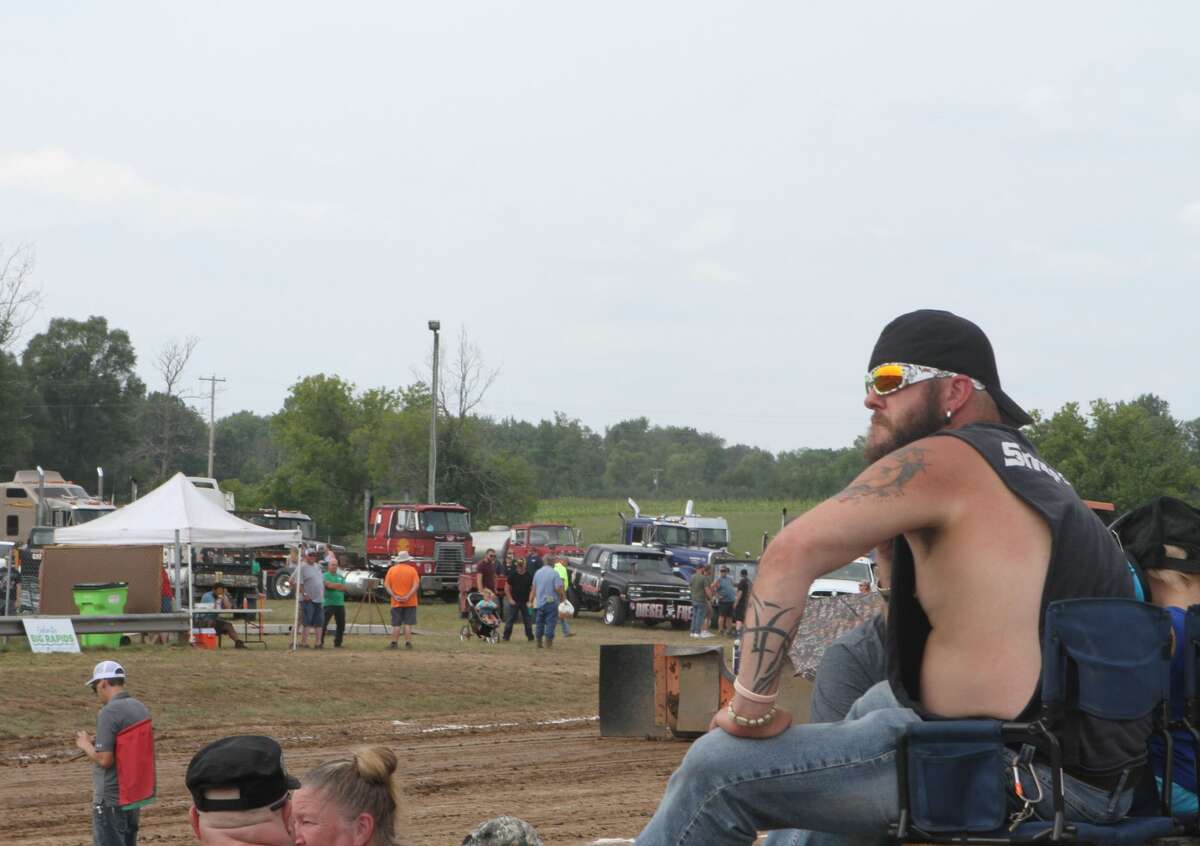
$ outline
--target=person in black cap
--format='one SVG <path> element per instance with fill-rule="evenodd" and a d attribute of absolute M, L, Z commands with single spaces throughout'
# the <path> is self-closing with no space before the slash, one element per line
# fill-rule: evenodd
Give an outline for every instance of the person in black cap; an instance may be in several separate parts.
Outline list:
<path fill-rule="evenodd" d="M 193 830 L 199 842 L 208 846 L 233 846 L 237 844 L 257 844 L 261 846 L 292 846 L 291 821 L 291 791 L 300 788 L 300 782 L 286 772 L 280 745 L 270 737 L 253 735 L 226 737 L 208 744 L 196 753 L 187 767 L 186 785 L 194 800 L 190 815 Z"/>
<path fill-rule="evenodd" d="M 812 831 L 827 832 L 823 844 L 884 838 L 899 814 L 895 751 L 909 724 L 929 718 L 1028 719 L 1040 712 L 1040 629 L 1043 611 L 1050 601 L 1078 597 L 1130 597 L 1133 586 L 1118 546 L 1060 473 L 1042 461 L 1018 428 L 1032 419 L 1002 388 L 991 344 L 979 326 L 946 311 L 923 310 L 901 315 L 884 328 L 869 358 L 864 405 L 872 413 L 865 447 L 870 466 L 842 491 L 790 523 L 777 535 L 762 558 L 747 609 L 739 670 L 730 704 L 716 713 L 712 731 L 693 744 L 638 844 L 751 844 L 761 830 L 795 829 L 786 842 L 807 842 Z M 894 537 L 888 627 L 888 679 L 860 696 L 842 722 L 791 726 L 791 716 L 776 705 L 780 680 L 812 581 Z M 1105 823 L 1124 815 L 1133 799 L 1128 776 L 1143 760 L 1151 724 L 1147 718 L 1108 724 L 1096 735 L 1069 721 L 1062 726 L 1068 818 Z M 1053 813 L 1050 789 L 1034 809 L 1041 819 Z M 1035 760 L 1034 768 L 1048 778 L 1048 769 Z"/>

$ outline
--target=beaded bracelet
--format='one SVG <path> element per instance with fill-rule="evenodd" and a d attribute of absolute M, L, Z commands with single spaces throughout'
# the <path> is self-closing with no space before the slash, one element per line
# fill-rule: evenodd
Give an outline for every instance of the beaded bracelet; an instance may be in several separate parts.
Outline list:
<path fill-rule="evenodd" d="M 727 707 L 727 712 L 737 725 L 751 728 L 763 726 L 770 722 L 778 711 L 778 707 L 773 705 L 762 717 L 752 719 L 737 714 L 730 703 Z"/>
<path fill-rule="evenodd" d="M 733 686 L 736 693 L 748 701 L 760 704 L 770 704 L 775 702 L 779 696 L 778 692 L 771 694 L 760 694 L 750 691 L 741 684 L 739 680 L 735 678 Z"/>

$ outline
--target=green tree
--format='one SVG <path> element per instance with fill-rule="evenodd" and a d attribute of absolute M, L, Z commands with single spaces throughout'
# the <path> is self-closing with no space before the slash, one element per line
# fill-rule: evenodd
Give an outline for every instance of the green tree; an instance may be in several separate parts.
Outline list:
<path fill-rule="evenodd" d="M 1082 484 L 1087 497 L 1115 502 L 1119 510 L 1126 510 L 1158 495 L 1189 496 L 1197 485 L 1200 470 L 1188 460 L 1187 438 L 1179 425 L 1167 412 L 1166 404 L 1146 403 L 1144 397 L 1132 402 L 1109 403 L 1100 399 L 1092 403 L 1093 433 L 1090 441 L 1092 465 Z"/>
<path fill-rule="evenodd" d="M 39 398 L 34 419 L 33 455 L 42 466 L 60 470 L 68 478 L 91 479 L 97 466 L 119 467 L 114 480 L 125 474 L 135 415 L 146 388 L 134 372 L 136 356 L 127 332 L 110 328 L 104 317 L 93 316 L 84 321 L 61 318 L 52 319 L 46 331 L 32 338 L 22 356 L 22 366 L 34 394 Z"/>
<path fill-rule="evenodd" d="M 1081 412 L 1078 403 L 1069 402 L 1047 420 L 1036 411 L 1031 414 L 1036 422 L 1025 430 L 1026 435 L 1035 446 L 1041 456 L 1068 479 L 1080 491 L 1080 485 L 1089 486 L 1093 474 L 1094 460 L 1090 454 L 1092 433 L 1088 419 Z"/>
<path fill-rule="evenodd" d="M 1185 498 L 1192 497 L 1200 484 L 1200 469 L 1195 460 L 1189 428 L 1171 417 L 1167 402 L 1149 393 L 1132 401 L 1111 402 L 1100 398 L 1090 403 L 1090 415 L 1085 418 L 1075 403 L 1068 403 L 1048 420 L 1038 416 L 1029 431 L 1031 439 L 1045 459 L 1063 473 L 1083 498 L 1113 502 L 1121 512 L 1161 494 Z"/>
<path fill-rule="evenodd" d="M 256 414 L 250 411 L 239 411 L 217 421 L 215 426 L 214 473 L 222 481 L 235 479 L 247 485 L 259 485 L 279 464 L 279 451 L 273 439 L 270 416 Z"/>
<path fill-rule="evenodd" d="M 736 464 L 720 476 L 719 482 L 730 496 L 743 497 L 753 496 L 764 490 L 769 489 L 772 484 L 775 470 L 775 457 L 770 453 L 760 449 L 746 448 Z"/>
<path fill-rule="evenodd" d="M 33 422 L 38 411 L 30 400 L 30 389 L 24 372 L 14 355 L 0 351 L 0 477 L 5 480 L 11 479 L 15 471 L 33 466 Z"/>
<path fill-rule="evenodd" d="M 131 447 L 123 462 L 142 486 L 155 486 L 181 470 L 188 475 L 203 475 L 207 469 L 207 425 L 201 416 L 179 397 L 160 392 L 154 392 L 144 399 L 137 401 L 132 423 Z"/>
<path fill-rule="evenodd" d="M 360 503 L 369 478 L 366 455 L 359 446 L 358 432 L 362 417 L 361 407 L 354 394 L 354 386 L 337 377 L 320 374 L 303 378 L 293 385 L 282 409 L 272 420 L 273 438 L 280 451 L 280 463 L 271 476 L 265 489 L 273 505 L 302 507 L 313 517 L 322 536 L 348 537 L 357 534 Z"/>

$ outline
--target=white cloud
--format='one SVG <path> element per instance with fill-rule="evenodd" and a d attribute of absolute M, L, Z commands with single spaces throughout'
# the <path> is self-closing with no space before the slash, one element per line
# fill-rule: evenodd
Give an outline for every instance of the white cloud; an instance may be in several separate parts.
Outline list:
<path fill-rule="evenodd" d="M 77 202 L 106 203 L 145 197 L 155 190 L 129 166 L 97 160 L 78 159 L 58 147 L 31 152 L 0 155 L 0 186 L 61 196 Z"/>
<path fill-rule="evenodd" d="M 1196 201 L 1185 206 L 1181 211 L 1179 215 L 1180 222 L 1186 227 L 1195 231 L 1200 232 L 1200 201 Z"/>
<path fill-rule="evenodd" d="M 1040 117 L 1051 116 L 1061 112 L 1065 102 L 1064 96 L 1056 89 L 1047 85 L 1040 85 L 1027 90 L 1022 97 L 1022 107 L 1031 114 Z"/>
<path fill-rule="evenodd" d="M 128 164 L 75 156 L 62 148 L 48 148 L 29 152 L 0 154 L 0 187 L 23 191 L 66 202 L 76 210 L 134 220 L 149 229 L 180 231 L 195 229 L 288 229 L 329 223 L 339 212 L 333 205 L 314 201 L 265 201 L 258 198 L 156 183 L 144 177 Z"/>

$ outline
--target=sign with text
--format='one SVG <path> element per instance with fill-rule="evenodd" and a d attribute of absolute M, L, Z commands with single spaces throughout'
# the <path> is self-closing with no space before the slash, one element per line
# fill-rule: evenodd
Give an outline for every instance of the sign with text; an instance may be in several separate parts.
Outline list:
<path fill-rule="evenodd" d="M 70 619 L 27 617 L 22 621 L 32 653 L 52 653 L 56 652 L 79 653 L 80 647 Z"/>

